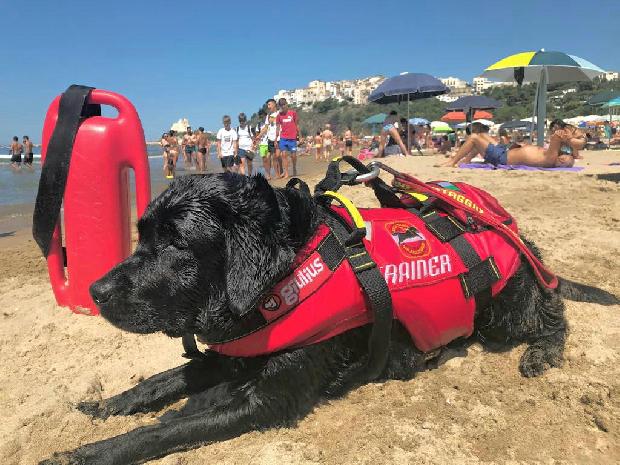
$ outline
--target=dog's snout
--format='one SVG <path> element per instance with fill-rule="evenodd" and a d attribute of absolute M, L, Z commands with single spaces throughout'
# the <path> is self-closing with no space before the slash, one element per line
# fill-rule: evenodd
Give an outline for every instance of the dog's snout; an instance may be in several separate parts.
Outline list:
<path fill-rule="evenodd" d="M 96 305 L 104 304 L 109 301 L 113 294 L 114 290 L 114 286 L 111 280 L 105 279 L 100 279 L 92 284 L 90 287 L 90 293 Z"/>

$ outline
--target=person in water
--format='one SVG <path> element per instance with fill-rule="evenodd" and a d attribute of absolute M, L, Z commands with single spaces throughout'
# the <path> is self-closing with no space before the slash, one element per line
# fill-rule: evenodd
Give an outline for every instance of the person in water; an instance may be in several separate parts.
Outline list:
<path fill-rule="evenodd" d="M 509 147 L 500 143 L 488 134 L 488 130 L 484 132 L 476 132 L 472 124 L 472 134 L 468 139 L 459 149 L 456 154 L 447 161 L 443 166 L 455 167 L 462 163 L 468 163 L 477 153 L 481 154 L 486 162 L 495 165 L 524 165 L 536 167 L 573 167 L 575 158 L 571 155 L 560 151 L 563 144 L 568 144 L 572 136 L 572 132 L 557 128 L 551 136 L 549 146 L 545 148 L 532 145 L 513 145 Z"/>

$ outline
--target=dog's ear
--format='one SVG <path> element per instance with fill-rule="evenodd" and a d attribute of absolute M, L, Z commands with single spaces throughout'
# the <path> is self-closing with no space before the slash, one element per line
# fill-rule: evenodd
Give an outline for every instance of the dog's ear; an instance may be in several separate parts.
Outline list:
<path fill-rule="evenodd" d="M 257 176 L 243 179 L 239 184 L 234 196 L 237 203 L 234 207 L 236 218 L 231 218 L 225 231 L 226 243 L 226 261 L 225 278 L 230 310 L 239 317 L 251 310 L 258 296 L 264 291 L 264 287 L 276 276 L 282 266 L 280 247 L 277 231 L 282 229 L 282 217 L 275 192 L 263 176 Z"/>

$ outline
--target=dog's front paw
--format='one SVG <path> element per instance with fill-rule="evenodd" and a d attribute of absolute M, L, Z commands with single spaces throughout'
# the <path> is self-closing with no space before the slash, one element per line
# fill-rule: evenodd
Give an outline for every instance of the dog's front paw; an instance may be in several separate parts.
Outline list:
<path fill-rule="evenodd" d="M 84 401 L 77 404 L 76 408 L 84 414 L 95 418 L 106 419 L 110 416 L 114 414 L 103 401 Z"/>
<path fill-rule="evenodd" d="M 78 457 L 70 453 L 65 452 L 63 453 L 54 453 L 52 457 L 48 459 L 42 461 L 37 465 L 86 465 L 86 463 Z"/>
<path fill-rule="evenodd" d="M 533 377 L 541 375 L 546 370 L 550 368 L 550 364 L 546 361 L 544 351 L 538 348 L 529 346 L 523 354 L 520 360 L 519 369 L 522 375 L 526 377 Z"/>

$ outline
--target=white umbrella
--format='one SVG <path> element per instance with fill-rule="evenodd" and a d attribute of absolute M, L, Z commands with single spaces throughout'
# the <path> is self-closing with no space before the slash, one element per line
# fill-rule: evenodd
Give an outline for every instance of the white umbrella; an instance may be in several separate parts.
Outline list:
<path fill-rule="evenodd" d="M 489 127 L 491 127 L 495 124 L 493 121 L 486 119 L 476 119 L 478 120 L 474 120 L 473 123 L 479 123 Z"/>

